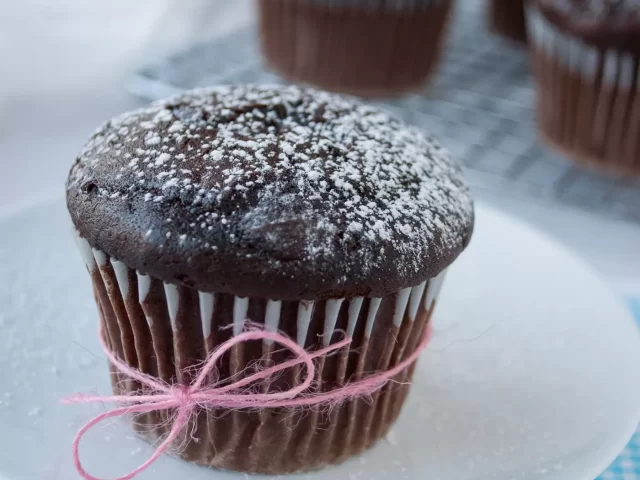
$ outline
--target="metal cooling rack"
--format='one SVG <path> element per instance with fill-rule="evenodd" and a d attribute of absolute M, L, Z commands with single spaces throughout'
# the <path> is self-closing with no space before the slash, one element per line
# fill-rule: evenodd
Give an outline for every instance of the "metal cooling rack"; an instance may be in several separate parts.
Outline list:
<path fill-rule="evenodd" d="M 436 77 L 425 91 L 376 102 L 412 123 L 419 125 L 442 139 L 443 144 L 466 166 L 468 178 L 475 189 L 486 189 L 508 198 L 532 199 L 577 207 L 584 210 L 640 224 L 640 179 L 607 177 L 577 166 L 541 145 L 536 138 L 533 107 L 534 93 L 528 58 L 525 50 L 487 33 L 479 2 L 464 2 L 457 12 L 443 60 Z M 207 85 L 242 82 L 259 83 L 283 83 L 282 79 L 266 70 L 260 57 L 256 29 L 242 29 L 212 43 L 202 44 L 138 73 L 130 84 L 130 91 L 146 99 L 157 99 L 176 93 L 184 89 Z"/>

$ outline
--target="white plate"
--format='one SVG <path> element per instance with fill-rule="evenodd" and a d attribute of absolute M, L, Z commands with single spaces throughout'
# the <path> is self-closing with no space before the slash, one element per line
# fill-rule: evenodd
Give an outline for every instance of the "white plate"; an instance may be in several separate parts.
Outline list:
<path fill-rule="evenodd" d="M 371 451 L 343 465 L 291 478 L 316 480 L 333 479 L 381 480 L 386 479 L 472 480 L 594 479 L 615 457 L 632 435 L 640 415 L 640 338 L 633 320 L 589 268 L 554 242 L 523 225 L 486 208 L 478 208 L 476 233 L 469 249 L 450 271 L 434 326 L 436 335 L 421 361 L 411 396 L 393 433 Z M 96 340 L 96 313 L 87 275 L 75 249 L 62 202 L 22 213 L 0 224 L 0 478 L 11 480 L 75 479 L 69 447 L 75 430 L 97 411 L 95 407 L 59 405 L 59 397 L 74 391 L 109 392 L 105 362 Z M 133 436 L 122 421 L 92 431 L 80 451 L 91 473 L 111 479 L 142 462 L 153 449 Z M 138 478 L 154 480 L 210 480 L 241 479 L 244 475 L 216 472 L 165 457 Z"/>

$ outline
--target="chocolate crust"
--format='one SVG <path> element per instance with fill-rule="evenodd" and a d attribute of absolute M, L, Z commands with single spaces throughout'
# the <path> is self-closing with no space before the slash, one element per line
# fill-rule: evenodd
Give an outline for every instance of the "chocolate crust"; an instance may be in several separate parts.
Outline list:
<path fill-rule="evenodd" d="M 563 32 L 588 44 L 603 49 L 613 49 L 631 53 L 640 54 L 640 4 L 635 0 L 602 0 L 589 2 L 578 0 L 532 0 L 533 8 L 537 8 L 545 18 Z"/>
<path fill-rule="evenodd" d="M 336 96 L 296 87 L 265 87 L 237 86 L 195 91 L 109 121 L 95 133 L 72 167 L 67 186 L 67 203 L 76 230 L 89 244 L 141 272 L 168 282 L 207 291 L 262 298 L 303 299 L 350 298 L 356 296 L 383 296 L 439 275 L 468 244 L 473 229 L 473 206 L 459 168 L 436 141 L 376 109 Z"/>

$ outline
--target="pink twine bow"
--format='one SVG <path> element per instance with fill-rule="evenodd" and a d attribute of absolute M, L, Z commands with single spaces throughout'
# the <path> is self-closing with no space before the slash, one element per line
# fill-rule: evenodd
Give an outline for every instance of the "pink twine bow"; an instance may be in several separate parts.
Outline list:
<path fill-rule="evenodd" d="M 79 457 L 79 444 L 86 431 L 105 419 L 132 413 L 145 413 L 162 410 L 173 409 L 177 411 L 171 430 L 149 459 L 135 469 L 115 480 L 130 480 L 153 464 L 169 447 L 185 427 L 197 408 L 216 408 L 229 409 L 250 408 L 254 409 L 314 406 L 339 402 L 371 394 L 378 390 L 394 377 L 414 363 L 430 339 L 430 327 L 426 331 L 424 337 L 414 352 L 404 360 L 389 370 L 368 376 L 363 379 L 325 393 L 304 394 L 310 388 L 315 376 L 314 358 L 325 356 L 350 344 L 352 339 L 346 338 L 325 348 L 310 353 L 285 335 L 255 329 L 255 323 L 253 329 L 242 333 L 221 344 L 209 357 L 191 385 L 169 385 L 128 365 L 113 354 L 106 344 L 100 329 L 100 342 L 109 360 L 119 372 L 139 382 L 150 390 L 150 394 L 95 396 L 76 394 L 62 400 L 64 404 L 111 402 L 126 405 L 98 415 L 80 428 L 73 441 L 73 457 L 75 468 L 84 480 L 102 480 L 88 473 L 83 467 Z M 280 364 L 262 370 L 229 384 L 221 386 L 217 383 L 205 386 L 204 381 L 214 370 L 219 359 L 236 345 L 253 340 L 271 340 L 289 349 L 296 357 Z M 279 372 L 302 364 L 306 374 L 302 383 L 287 390 L 270 393 L 247 392 L 244 388 L 261 380 L 265 380 Z"/>

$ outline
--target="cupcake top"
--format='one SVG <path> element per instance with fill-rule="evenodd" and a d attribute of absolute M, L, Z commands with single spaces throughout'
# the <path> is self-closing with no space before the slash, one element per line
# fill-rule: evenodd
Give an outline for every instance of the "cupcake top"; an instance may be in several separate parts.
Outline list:
<path fill-rule="evenodd" d="M 314 299 L 359 296 L 381 296 L 424 281 L 447 267 L 468 244 L 473 227 L 473 205 L 460 169 L 434 139 L 377 109 L 339 96 L 297 87 L 233 86 L 197 90 L 115 118 L 95 132 L 72 166 L 67 185 L 67 205 L 78 233 L 93 246 L 142 273 L 202 290 L 281 299 Z"/>
<path fill-rule="evenodd" d="M 603 48 L 612 48 L 634 52 L 640 52 L 640 0 L 537 0 L 540 8 L 545 17 L 564 31 L 578 37 L 587 42 Z"/>

